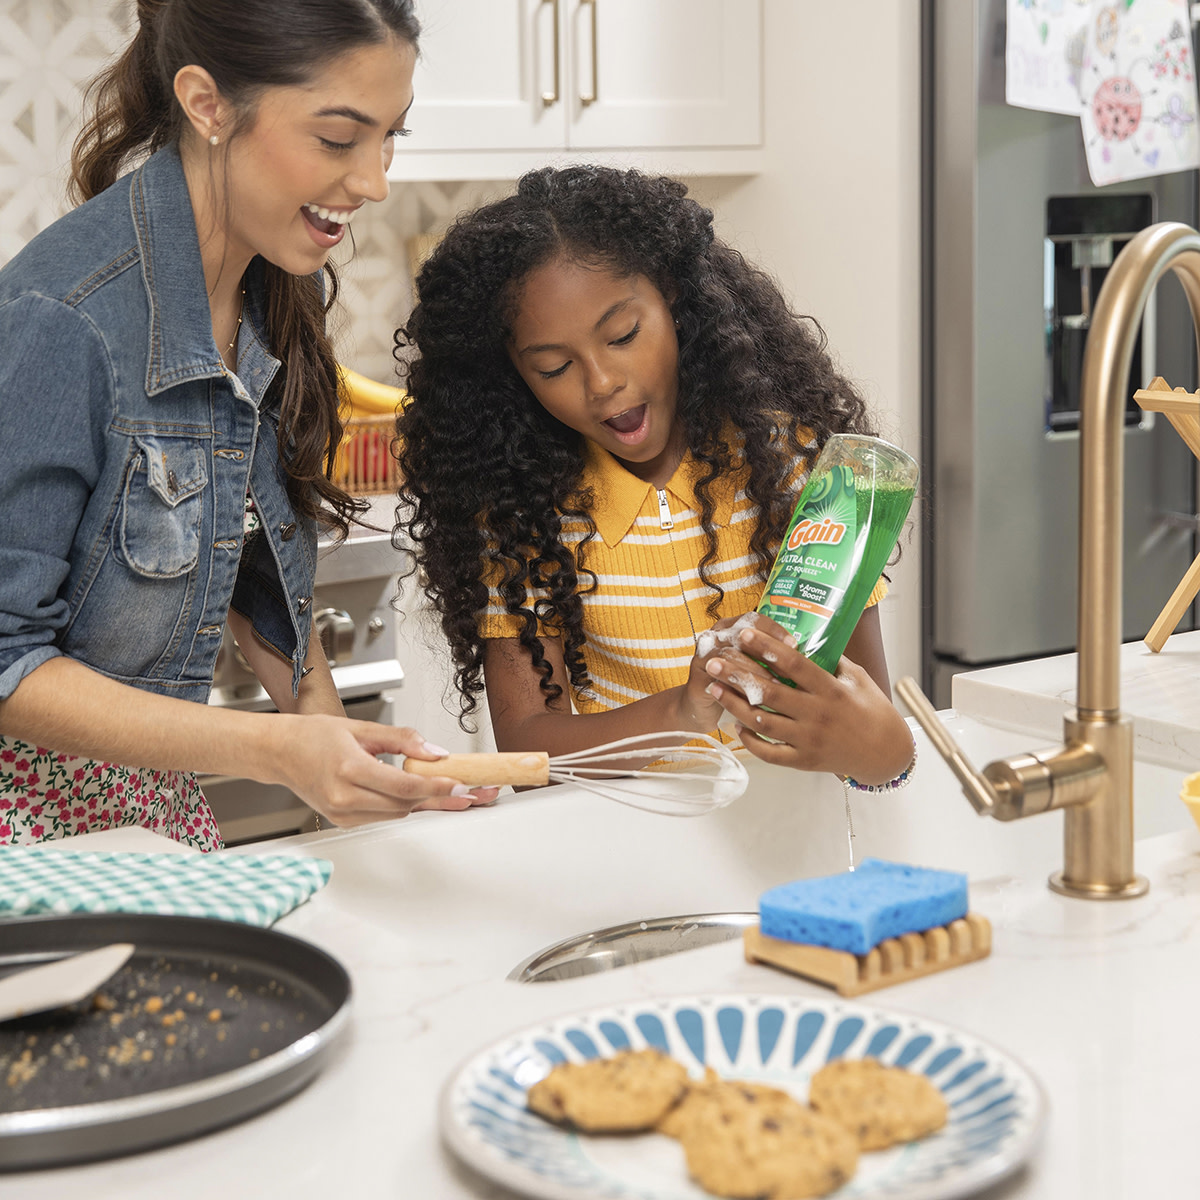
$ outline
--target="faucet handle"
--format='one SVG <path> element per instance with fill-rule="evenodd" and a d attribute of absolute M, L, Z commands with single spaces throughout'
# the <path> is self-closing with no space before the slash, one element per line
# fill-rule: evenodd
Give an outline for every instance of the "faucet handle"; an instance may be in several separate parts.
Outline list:
<path fill-rule="evenodd" d="M 938 717 L 935 709 L 913 678 L 905 675 L 896 682 L 896 691 L 958 780 L 966 797 L 978 814 L 995 816 L 1001 800 L 993 784 L 972 765 Z"/>

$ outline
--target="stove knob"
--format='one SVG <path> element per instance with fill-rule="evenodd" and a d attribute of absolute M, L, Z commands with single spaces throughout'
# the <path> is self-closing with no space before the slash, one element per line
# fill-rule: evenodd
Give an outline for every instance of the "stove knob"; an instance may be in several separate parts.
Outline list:
<path fill-rule="evenodd" d="M 346 611 L 333 608 L 324 608 L 317 611 L 314 617 L 314 629 L 320 641 L 330 667 L 335 667 L 349 661 L 353 654 L 355 627 L 354 621 Z"/>

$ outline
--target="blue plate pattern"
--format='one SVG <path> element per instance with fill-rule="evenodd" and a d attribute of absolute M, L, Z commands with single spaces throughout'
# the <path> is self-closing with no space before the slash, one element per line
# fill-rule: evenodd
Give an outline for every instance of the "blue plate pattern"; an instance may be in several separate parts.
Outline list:
<path fill-rule="evenodd" d="M 584 1061 L 628 1048 L 658 1047 L 682 1061 L 695 1078 L 712 1066 L 720 1075 L 774 1084 L 805 1099 L 810 1075 L 831 1059 L 871 1057 L 927 1075 L 944 1093 L 951 1113 L 946 1128 L 921 1142 L 861 1157 L 858 1172 L 835 1196 L 865 1200 L 950 1200 L 977 1192 L 1013 1172 L 1031 1156 L 1043 1129 L 1046 1107 L 1041 1088 L 1026 1069 L 1005 1052 L 965 1032 L 919 1017 L 812 996 L 721 994 L 667 998 L 597 1008 L 555 1019 L 496 1042 L 468 1059 L 447 1082 L 440 1101 L 441 1133 L 452 1150 L 481 1174 L 529 1196 L 552 1200 L 693 1200 L 708 1195 L 687 1179 L 680 1148 L 668 1139 L 653 1134 L 618 1138 L 589 1137 L 557 1128 L 526 1111 L 526 1090 L 560 1061 Z"/>

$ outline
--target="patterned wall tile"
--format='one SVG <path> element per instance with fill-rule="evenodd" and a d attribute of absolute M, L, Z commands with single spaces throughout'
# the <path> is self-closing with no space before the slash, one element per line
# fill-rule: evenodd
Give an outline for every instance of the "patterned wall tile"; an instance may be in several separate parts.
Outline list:
<path fill-rule="evenodd" d="M 9 260 L 33 236 L 67 209 L 66 190 L 71 145 L 78 131 L 84 87 L 128 40 L 133 21 L 133 3 L 123 0 L 0 0 L 0 264 Z M 407 247 L 411 238 L 445 228 L 456 213 L 504 190 L 497 184 L 423 182 L 396 184 L 386 202 L 364 208 L 354 224 L 354 251 L 343 264 L 342 312 L 333 327 L 339 359 L 363 373 L 389 382 L 393 379 L 392 334 L 411 309 L 411 279 Z"/>
<path fill-rule="evenodd" d="M 111 0 L 0 0 L 0 261 L 6 261 L 34 235 L 58 217 L 65 207 L 65 189 L 71 144 L 78 129 L 82 89 L 124 38 L 124 8 L 113 9 Z"/>

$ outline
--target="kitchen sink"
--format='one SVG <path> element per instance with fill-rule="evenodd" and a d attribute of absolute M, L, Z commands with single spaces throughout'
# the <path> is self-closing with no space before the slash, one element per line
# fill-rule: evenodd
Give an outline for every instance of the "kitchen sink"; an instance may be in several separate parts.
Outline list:
<path fill-rule="evenodd" d="M 758 922 L 758 912 L 726 912 L 667 917 L 616 925 L 565 939 L 537 952 L 514 967 L 507 978 L 520 982 L 546 982 L 580 977 L 742 937 L 744 929 Z"/>

